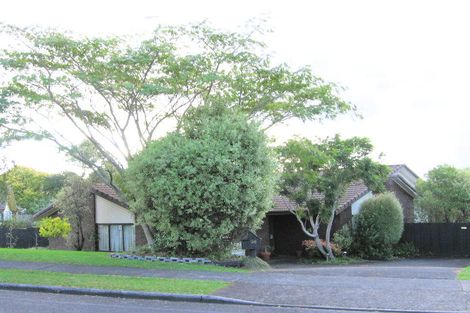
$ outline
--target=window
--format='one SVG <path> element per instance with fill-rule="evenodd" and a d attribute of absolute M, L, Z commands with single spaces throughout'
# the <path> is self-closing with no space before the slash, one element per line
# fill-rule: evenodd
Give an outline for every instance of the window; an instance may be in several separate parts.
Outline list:
<path fill-rule="evenodd" d="M 99 244 L 98 245 L 100 251 L 114 251 L 112 252 L 128 251 L 134 249 L 135 245 L 135 229 L 134 225 L 107 224 L 99 224 L 98 227 Z"/>

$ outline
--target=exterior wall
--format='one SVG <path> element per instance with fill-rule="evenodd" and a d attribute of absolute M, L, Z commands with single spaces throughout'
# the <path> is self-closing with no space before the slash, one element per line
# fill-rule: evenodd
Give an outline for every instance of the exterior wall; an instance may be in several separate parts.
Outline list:
<path fill-rule="evenodd" d="M 351 214 L 354 215 L 358 214 L 360 210 L 360 208 L 363 202 L 368 199 L 373 197 L 373 193 L 371 192 L 369 192 L 351 204 Z"/>
<path fill-rule="evenodd" d="M 262 223 L 261 228 L 257 230 L 256 235 L 261 238 L 261 246 L 260 250 L 264 250 L 264 247 L 268 245 L 272 246 L 272 244 L 270 241 L 270 233 L 269 229 L 270 225 L 270 216 L 266 216 Z"/>
<path fill-rule="evenodd" d="M 135 222 L 134 214 L 127 209 L 108 200 L 96 194 L 96 203 L 95 201 L 96 209 L 96 214 L 95 212 L 96 219 L 95 224 L 134 224 Z"/>
<path fill-rule="evenodd" d="M 404 218 L 404 222 L 407 223 L 413 223 L 414 221 L 414 199 L 411 195 L 406 192 L 392 180 L 389 179 L 386 184 L 386 188 L 390 191 L 393 192 L 399 201 L 403 209 Z"/>

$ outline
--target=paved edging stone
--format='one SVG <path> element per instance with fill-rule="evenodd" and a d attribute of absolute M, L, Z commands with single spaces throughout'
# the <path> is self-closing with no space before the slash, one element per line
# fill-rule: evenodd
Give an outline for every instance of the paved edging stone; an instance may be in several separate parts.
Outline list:
<path fill-rule="evenodd" d="M 353 308 L 326 306 L 304 305 L 295 305 L 277 304 L 263 303 L 219 296 L 205 295 L 175 294 L 148 292 L 133 291 L 111 290 L 106 290 L 90 288 L 77 288 L 57 286 L 35 285 L 23 284 L 0 283 L 0 290 L 9 290 L 35 292 L 62 294 L 95 296 L 136 299 L 159 300 L 189 302 L 214 303 L 219 304 L 244 305 L 254 306 L 271 307 L 298 308 L 323 310 L 342 311 L 382 312 L 387 313 L 397 312 L 410 313 L 462 313 L 467 311 L 435 311 L 413 310 L 401 310 L 374 308 Z"/>

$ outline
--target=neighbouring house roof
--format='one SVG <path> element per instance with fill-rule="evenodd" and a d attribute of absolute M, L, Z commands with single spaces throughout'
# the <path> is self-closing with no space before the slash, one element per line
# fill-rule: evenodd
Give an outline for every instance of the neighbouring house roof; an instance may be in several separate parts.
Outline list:
<path fill-rule="evenodd" d="M 341 198 L 336 213 L 338 214 L 345 210 L 353 203 L 371 191 L 367 187 L 362 181 L 357 181 L 350 184 Z M 389 179 L 394 181 L 407 192 L 412 191 L 414 187 L 412 181 L 404 179 L 402 172 L 404 169 L 417 179 L 419 177 L 404 164 L 399 164 L 397 165 L 389 165 L 392 171 L 389 175 Z M 295 209 L 299 206 L 293 201 L 284 196 L 280 195 L 273 198 L 273 208 L 268 212 L 274 214 L 288 212 Z M 313 196 L 320 198 L 320 193 Z"/>
<path fill-rule="evenodd" d="M 39 220 L 45 217 L 50 216 L 58 211 L 58 208 L 53 205 L 54 204 L 49 204 L 48 206 L 41 210 L 37 212 L 33 215 L 33 220 Z"/>

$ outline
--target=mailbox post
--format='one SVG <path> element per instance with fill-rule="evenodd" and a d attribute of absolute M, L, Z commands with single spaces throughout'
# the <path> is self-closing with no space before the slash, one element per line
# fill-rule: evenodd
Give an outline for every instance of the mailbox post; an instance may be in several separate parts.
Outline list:
<path fill-rule="evenodd" d="M 247 231 L 245 235 L 242 237 L 241 241 L 242 247 L 245 251 L 245 255 L 247 256 L 256 257 L 257 253 L 257 252 L 260 248 L 261 244 L 261 240 L 257 235 L 250 231 Z"/>

